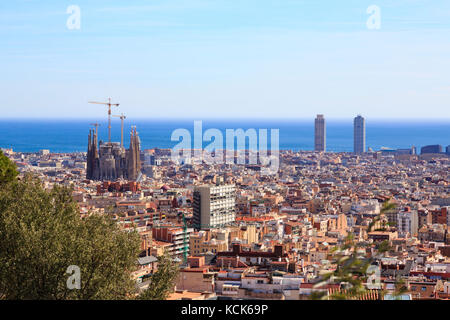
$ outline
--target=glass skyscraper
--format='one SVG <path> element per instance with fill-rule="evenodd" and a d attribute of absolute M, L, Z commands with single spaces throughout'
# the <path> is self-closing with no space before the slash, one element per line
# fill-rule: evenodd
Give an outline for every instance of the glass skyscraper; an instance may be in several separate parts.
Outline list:
<path fill-rule="evenodd" d="M 326 126 L 325 119 L 323 115 L 317 115 L 316 119 L 315 120 L 315 151 L 321 151 L 325 152 L 326 150 Z"/>
<path fill-rule="evenodd" d="M 366 136 L 365 129 L 365 119 L 360 115 L 358 115 L 358 116 L 354 118 L 354 153 L 359 154 L 364 153 L 366 148 L 365 143 Z"/>

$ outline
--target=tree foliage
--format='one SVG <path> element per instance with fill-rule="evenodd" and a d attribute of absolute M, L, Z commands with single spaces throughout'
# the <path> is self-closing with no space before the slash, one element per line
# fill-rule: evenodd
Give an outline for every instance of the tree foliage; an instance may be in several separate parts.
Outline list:
<path fill-rule="evenodd" d="M 0 188 L 0 299 L 124 299 L 135 293 L 135 284 L 129 276 L 136 267 L 136 263 L 139 252 L 139 235 L 135 232 L 123 232 L 110 218 L 94 215 L 81 220 L 77 205 L 72 198 L 70 189 L 55 185 L 52 190 L 45 190 L 37 179 L 27 176 L 23 180 L 9 183 L 7 188 Z M 71 275 L 65 272 L 70 265 L 77 265 L 80 269 L 81 289 L 69 289 L 66 282 Z"/>
<path fill-rule="evenodd" d="M 158 260 L 158 270 L 150 278 L 150 282 L 148 288 L 141 294 L 139 298 L 143 300 L 166 300 L 173 289 L 177 278 L 179 273 L 179 264 L 172 261 L 170 256 L 166 251 Z"/>
<path fill-rule="evenodd" d="M 0 150 L 0 187 L 5 184 L 11 182 L 15 180 L 18 174 L 15 163 L 13 162 Z"/>

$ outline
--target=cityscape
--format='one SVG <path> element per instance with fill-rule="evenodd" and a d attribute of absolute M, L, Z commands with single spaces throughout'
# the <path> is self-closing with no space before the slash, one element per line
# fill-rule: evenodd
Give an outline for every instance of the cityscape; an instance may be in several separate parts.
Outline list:
<path fill-rule="evenodd" d="M 18 152 L 3 147 L 2 152 L 16 164 L 21 176 L 32 172 L 48 189 L 57 184 L 73 188 L 72 195 L 82 217 L 96 214 L 109 216 L 124 230 L 137 230 L 141 239 L 137 270 L 131 273 L 138 289 L 143 293 L 151 284 L 151 277 L 158 269 L 158 258 L 166 252 L 178 266 L 178 275 L 167 295 L 168 300 L 253 299 L 282 300 L 309 300 L 319 293 L 329 299 L 345 292 L 345 284 L 333 280 L 316 288 L 324 273 L 336 271 L 333 249 L 347 242 L 350 235 L 366 246 L 364 250 L 375 273 L 364 279 L 364 290 L 351 298 L 362 300 L 380 300 L 393 299 L 400 278 L 405 287 L 399 298 L 405 300 L 449 299 L 450 294 L 450 212 L 449 184 L 450 176 L 450 146 L 432 145 L 422 147 L 419 154 L 415 148 L 366 150 L 365 118 L 360 115 L 354 118 L 354 151 L 345 153 L 327 152 L 325 115 L 319 114 L 314 121 L 314 151 L 279 150 L 279 170 L 273 175 L 262 175 L 262 163 L 250 163 L 251 150 L 245 150 L 245 163 L 210 163 L 192 158 L 188 161 L 178 162 L 171 157 L 173 150 L 156 148 L 142 150 L 137 126 L 131 126 L 129 148 L 125 150 L 123 122 L 120 142 L 98 140 L 98 124 L 91 124 L 85 153 L 54 153 L 44 148 L 38 152 Z M 388 243 L 389 249 L 380 257 L 374 253 L 381 243 Z M 393 205 L 387 212 L 383 208 L 387 202 Z"/>
<path fill-rule="evenodd" d="M 86 317 L 84 305 L 97 306 L 104 317 L 126 311 L 126 317 L 152 317 L 155 313 L 169 319 L 276 318 L 312 311 L 321 317 L 365 317 L 370 309 L 387 318 L 397 312 L 402 319 L 426 302 L 433 305 L 427 312 L 448 314 L 446 301 L 450 300 L 450 48 L 450 1 L 377 0 L 373 2 L 319 0 L 125 0 L 29 1 L 4 1 L 0 14 L 0 54 L 2 98 L 0 102 L 0 303 L 3 314 L 9 306 L 16 315 L 23 312 L 64 315 Z"/>

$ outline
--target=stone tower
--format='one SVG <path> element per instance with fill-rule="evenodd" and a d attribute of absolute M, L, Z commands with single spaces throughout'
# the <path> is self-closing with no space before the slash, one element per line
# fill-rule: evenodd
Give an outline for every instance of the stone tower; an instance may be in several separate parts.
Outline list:
<path fill-rule="evenodd" d="M 108 180 L 112 181 L 117 179 L 136 180 L 141 170 L 140 151 L 140 141 L 135 127 L 133 127 L 130 137 L 130 146 L 128 151 L 117 142 L 98 142 L 97 133 L 93 130 L 89 130 L 88 142 L 87 161 L 86 178 L 92 180 Z"/>
<path fill-rule="evenodd" d="M 130 145 L 126 155 L 127 161 L 127 175 L 129 180 L 136 180 L 138 176 L 141 171 L 140 150 L 140 140 L 137 132 L 136 127 L 132 127 L 132 130 L 130 134 Z"/>

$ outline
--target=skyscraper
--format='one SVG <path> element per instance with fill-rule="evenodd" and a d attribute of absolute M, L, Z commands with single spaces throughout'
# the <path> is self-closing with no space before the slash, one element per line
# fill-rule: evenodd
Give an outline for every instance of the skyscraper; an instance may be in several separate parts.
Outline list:
<path fill-rule="evenodd" d="M 421 148 L 421 154 L 425 154 L 442 153 L 443 151 L 443 149 L 441 145 L 429 145 Z"/>
<path fill-rule="evenodd" d="M 219 185 L 217 186 L 209 185 L 199 186 L 195 187 L 193 197 L 193 220 L 195 229 L 207 229 L 219 227 L 235 221 L 235 185 Z"/>
<path fill-rule="evenodd" d="M 324 115 L 318 114 L 315 120 L 315 151 L 321 151 L 325 152 L 326 150 L 326 125 Z"/>
<path fill-rule="evenodd" d="M 358 115 L 358 116 L 354 118 L 354 153 L 360 154 L 364 152 L 366 148 L 365 143 L 366 136 L 365 131 L 365 119 L 360 115 Z"/>

